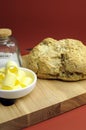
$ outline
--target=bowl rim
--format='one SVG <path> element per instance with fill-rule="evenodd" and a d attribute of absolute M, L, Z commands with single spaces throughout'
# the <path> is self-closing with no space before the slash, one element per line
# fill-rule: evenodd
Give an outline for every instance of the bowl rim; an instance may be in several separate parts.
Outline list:
<path fill-rule="evenodd" d="M 30 72 L 34 75 L 34 79 L 32 83 L 27 86 L 23 88 L 16 89 L 12 90 L 6 90 L 0 89 L 0 92 L 9 92 L 10 93 L 23 91 L 30 87 L 31 87 L 35 84 L 37 80 L 37 76 L 35 72 L 27 68 L 23 67 L 19 67 L 20 69 L 25 70 Z"/>

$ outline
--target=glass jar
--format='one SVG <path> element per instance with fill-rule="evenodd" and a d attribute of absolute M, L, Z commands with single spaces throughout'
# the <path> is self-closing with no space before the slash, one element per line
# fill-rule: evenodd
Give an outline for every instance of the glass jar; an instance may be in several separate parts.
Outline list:
<path fill-rule="evenodd" d="M 16 41 L 14 37 L 12 37 L 12 30 L 7 28 L 6 29 L 2 28 L 0 30 L 0 68 L 5 66 L 6 63 L 11 60 L 11 61 L 15 61 L 18 65 L 18 66 L 22 66 L 22 64 L 20 52 Z"/>

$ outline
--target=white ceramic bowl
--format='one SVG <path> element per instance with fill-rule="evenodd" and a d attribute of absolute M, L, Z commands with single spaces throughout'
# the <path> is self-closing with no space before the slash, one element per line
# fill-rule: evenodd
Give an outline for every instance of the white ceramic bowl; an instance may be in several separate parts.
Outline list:
<path fill-rule="evenodd" d="M 27 73 L 27 75 L 29 75 L 33 78 L 33 82 L 31 84 L 24 88 L 13 90 L 0 90 L 0 98 L 11 99 L 16 99 L 24 96 L 30 93 L 34 88 L 36 86 L 37 78 L 36 74 L 31 70 L 21 67 L 19 68 Z"/>

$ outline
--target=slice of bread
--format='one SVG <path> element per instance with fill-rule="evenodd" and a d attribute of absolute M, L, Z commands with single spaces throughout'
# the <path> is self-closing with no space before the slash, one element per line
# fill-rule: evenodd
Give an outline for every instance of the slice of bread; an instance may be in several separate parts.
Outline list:
<path fill-rule="evenodd" d="M 47 38 L 42 41 L 36 46 L 32 49 L 32 50 L 27 56 L 27 67 L 32 70 L 37 74 L 38 78 L 47 79 L 59 79 L 67 81 L 76 81 L 84 79 L 86 79 L 86 47 L 81 41 L 73 39 L 68 39 L 56 40 L 52 38 Z"/>

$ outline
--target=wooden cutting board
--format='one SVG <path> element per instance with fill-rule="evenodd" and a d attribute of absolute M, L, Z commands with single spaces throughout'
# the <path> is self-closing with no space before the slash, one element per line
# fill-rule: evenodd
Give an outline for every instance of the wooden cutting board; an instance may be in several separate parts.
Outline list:
<path fill-rule="evenodd" d="M 61 114 L 83 105 L 86 104 L 86 80 L 75 82 L 65 82 L 57 80 L 46 80 L 38 79 L 37 82 L 35 89 L 29 94 L 28 95 L 17 100 L 14 105 L 10 106 L 2 106 L 4 105 L 0 104 L 0 130 L 20 130 L 26 127 L 40 122 Z M 26 60 L 27 56 L 23 56 L 23 60 L 27 61 Z M 24 61 L 24 65 L 26 68 L 26 64 Z"/>

